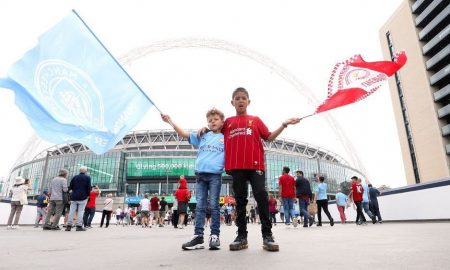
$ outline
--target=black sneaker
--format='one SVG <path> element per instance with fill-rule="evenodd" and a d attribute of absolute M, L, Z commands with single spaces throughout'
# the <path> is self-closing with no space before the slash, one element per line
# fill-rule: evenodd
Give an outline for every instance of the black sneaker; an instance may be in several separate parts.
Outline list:
<path fill-rule="evenodd" d="M 235 251 L 244 249 L 248 248 L 247 235 L 238 235 L 234 241 L 229 245 L 229 247 L 231 251 Z"/>
<path fill-rule="evenodd" d="M 217 235 L 211 235 L 209 238 L 209 249 L 212 250 L 216 250 L 220 249 L 220 243 L 219 236 Z"/>
<path fill-rule="evenodd" d="M 321 225 L 323 224 L 319 223 L 315 226 L 323 226 Z"/>
<path fill-rule="evenodd" d="M 54 231 L 59 230 L 60 230 L 62 229 L 58 226 L 53 226 L 55 227 L 51 227 L 51 230 L 56 230 Z"/>
<path fill-rule="evenodd" d="M 314 218 L 311 216 L 309 219 L 309 226 L 311 227 L 312 226 L 314 222 Z"/>
<path fill-rule="evenodd" d="M 332 218 L 330 221 L 330 225 L 333 226 L 334 226 L 334 220 Z"/>
<path fill-rule="evenodd" d="M 43 228 L 43 230 L 51 230 L 51 226 L 47 225 L 44 225 Z"/>
<path fill-rule="evenodd" d="M 191 250 L 200 249 L 204 249 L 204 240 L 203 236 L 195 235 L 194 236 L 190 241 L 183 244 L 182 247 L 183 250 Z"/>
<path fill-rule="evenodd" d="M 274 240 L 273 236 L 269 235 L 268 236 L 264 236 L 263 241 L 263 248 L 268 251 L 279 251 L 279 246 Z"/>
<path fill-rule="evenodd" d="M 66 227 L 65 231 L 71 231 L 72 226 L 70 225 L 66 225 Z"/>
<path fill-rule="evenodd" d="M 373 224 L 377 223 L 377 220 L 375 216 L 372 216 L 371 220 L 372 218 L 372 222 Z"/>
<path fill-rule="evenodd" d="M 76 226 L 76 231 L 85 231 L 88 229 L 81 227 L 83 226 Z"/>

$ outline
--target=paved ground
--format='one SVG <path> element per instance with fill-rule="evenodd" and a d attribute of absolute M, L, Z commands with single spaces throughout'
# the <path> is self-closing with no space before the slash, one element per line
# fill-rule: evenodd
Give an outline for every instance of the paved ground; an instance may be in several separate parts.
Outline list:
<path fill-rule="evenodd" d="M 181 244 L 190 238 L 193 233 L 192 225 L 184 230 L 177 230 L 170 227 L 146 229 L 138 227 L 125 227 L 95 228 L 86 232 L 44 231 L 30 227 L 22 227 L 18 230 L 10 231 L 0 226 L 0 241 L 2 248 L 0 255 L 0 269 L 137 269 L 141 267 L 147 269 L 305 269 L 450 269 L 450 223 L 386 223 L 359 227 L 352 224 L 308 228 L 288 228 L 280 224 L 273 229 L 276 239 L 280 245 L 280 252 L 272 253 L 263 250 L 259 225 L 249 225 L 249 250 L 230 252 L 227 245 L 235 238 L 235 226 L 222 226 L 222 249 L 217 251 L 204 250 L 182 251 Z"/>

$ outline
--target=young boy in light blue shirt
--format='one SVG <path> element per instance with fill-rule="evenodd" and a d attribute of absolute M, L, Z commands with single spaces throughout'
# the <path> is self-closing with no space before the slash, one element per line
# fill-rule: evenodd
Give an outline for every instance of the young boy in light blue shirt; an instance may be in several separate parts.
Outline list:
<path fill-rule="evenodd" d="M 336 195 L 336 203 L 341 220 L 341 223 L 345 225 L 346 221 L 345 209 L 347 205 L 347 196 L 343 193 L 342 192 L 340 188 L 339 187 L 338 192 Z"/>
<path fill-rule="evenodd" d="M 187 133 L 172 121 L 168 115 L 161 114 L 162 120 L 172 125 L 176 132 L 181 136 L 188 139 L 189 143 L 199 150 L 195 163 L 195 170 L 197 179 L 196 184 L 196 197 L 197 203 L 195 219 L 195 228 L 194 237 L 190 241 L 183 244 L 181 248 L 185 250 L 204 249 L 204 227 L 208 197 L 210 198 L 211 220 L 211 234 L 209 240 L 209 249 L 216 250 L 220 248 L 220 242 L 219 238 L 220 230 L 220 212 L 219 199 L 222 180 L 222 175 L 224 168 L 224 137 L 221 132 L 224 121 L 224 113 L 214 108 L 207 112 L 206 117 L 207 117 L 208 127 L 212 132 L 205 133 L 199 138 L 196 132 Z"/>
<path fill-rule="evenodd" d="M 370 210 L 369 207 L 369 189 L 367 184 L 363 183 L 362 182 L 362 181 L 359 177 L 358 182 L 360 182 L 363 188 L 363 199 L 362 204 L 364 211 L 371 219 L 373 224 L 377 223 L 376 222 L 376 218 Z"/>

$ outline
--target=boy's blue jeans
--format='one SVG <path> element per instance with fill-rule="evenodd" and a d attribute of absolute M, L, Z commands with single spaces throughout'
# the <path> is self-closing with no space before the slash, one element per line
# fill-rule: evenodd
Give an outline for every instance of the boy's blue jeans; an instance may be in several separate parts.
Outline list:
<path fill-rule="evenodd" d="M 204 173 L 197 173 L 196 186 L 196 197 L 197 203 L 195 219 L 195 235 L 203 236 L 204 234 L 205 217 L 206 213 L 206 208 L 208 201 L 211 209 L 211 234 L 219 236 L 220 232 L 220 210 L 219 201 L 220 193 L 222 182 L 222 174 Z"/>

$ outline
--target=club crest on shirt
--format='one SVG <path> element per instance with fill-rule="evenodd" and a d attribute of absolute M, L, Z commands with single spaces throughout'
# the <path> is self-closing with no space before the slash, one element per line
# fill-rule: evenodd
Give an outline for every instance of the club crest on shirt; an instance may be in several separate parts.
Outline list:
<path fill-rule="evenodd" d="M 248 124 L 247 125 L 248 127 L 252 127 L 253 123 L 254 120 L 248 120 Z"/>

